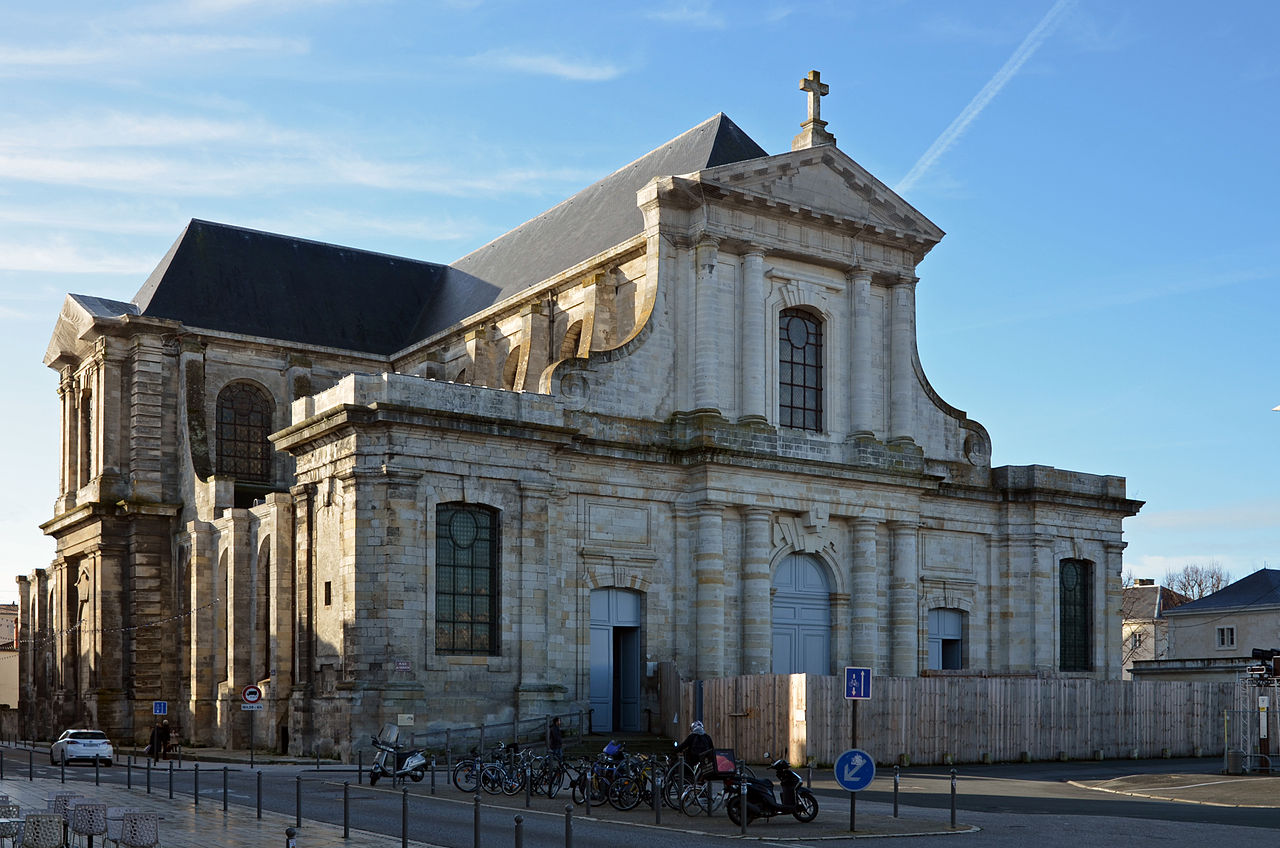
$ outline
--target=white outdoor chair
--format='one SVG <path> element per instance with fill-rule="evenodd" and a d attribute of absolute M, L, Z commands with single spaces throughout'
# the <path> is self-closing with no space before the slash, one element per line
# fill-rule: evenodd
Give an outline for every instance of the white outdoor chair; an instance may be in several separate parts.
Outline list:
<path fill-rule="evenodd" d="M 159 845 L 158 824 L 159 818 L 157 813 L 134 812 L 126 813 L 122 821 L 122 828 L 117 845 L 123 848 L 152 848 Z"/>
<path fill-rule="evenodd" d="M 71 819 L 70 828 L 73 840 L 79 843 L 79 837 L 86 837 L 87 845 L 91 848 L 94 836 L 104 836 L 106 832 L 107 808 L 105 804 L 90 802 L 78 802 L 71 809 Z"/>
<path fill-rule="evenodd" d="M 127 807 L 108 807 L 106 819 L 106 833 L 103 838 L 105 843 L 109 841 L 118 844 L 121 836 L 124 816 L 129 813 L 143 812 L 137 808 Z"/>
<path fill-rule="evenodd" d="M 22 838 L 19 844 L 23 848 L 63 848 L 66 844 L 64 840 L 65 821 L 59 813 L 30 813 L 25 817 Z"/>
<path fill-rule="evenodd" d="M 0 804 L 0 845 L 6 844 L 12 848 L 17 842 L 22 830 L 22 825 L 20 807 L 15 804 L 10 804 L 6 797 L 4 804 Z"/>

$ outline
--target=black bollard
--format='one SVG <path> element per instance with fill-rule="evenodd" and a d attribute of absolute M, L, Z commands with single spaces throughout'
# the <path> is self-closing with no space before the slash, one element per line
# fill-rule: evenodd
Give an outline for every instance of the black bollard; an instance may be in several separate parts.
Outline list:
<path fill-rule="evenodd" d="M 169 761 L 168 778 L 168 796 L 171 801 L 174 797 L 174 784 L 173 780 L 174 770 L 174 765 L 173 761 Z"/>
<path fill-rule="evenodd" d="M 286 839 L 285 848 L 296 848 L 296 838 L 297 832 L 294 827 L 288 827 L 285 831 Z"/>
<path fill-rule="evenodd" d="M 894 767 L 893 794 L 893 817 L 898 819 L 899 813 L 899 793 L 900 771 L 900 767 L 896 765 Z"/>
<path fill-rule="evenodd" d="M 747 796 L 747 783 L 745 778 L 740 780 L 739 787 L 740 792 L 739 799 L 739 810 L 741 835 L 745 836 L 747 833 L 748 815 Z"/>
<path fill-rule="evenodd" d="M 532 784 L 532 776 L 531 765 L 526 765 L 525 774 L 525 782 L 526 790 L 525 805 L 526 809 L 531 808 Z"/>
<path fill-rule="evenodd" d="M 572 821 L 573 805 L 567 803 L 564 808 L 565 812 L 565 848 L 572 848 L 573 844 L 573 826 Z"/>
<path fill-rule="evenodd" d="M 358 751 L 358 778 L 357 782 L 359 786 L 363 784 L 363 750 Z"/>
<path fill-rule="evenodd" d="M 151 795 L 151 761 L 148 759 L 146 763 L 145 771 L 146 783 L 146 794 Z"/>
<path fill-rule="evenodd" d="M 196 761 L 193 765 L 193 793 L 194 805 L 199 806 L 199 763 Z"/>
<path fill-rule="evenodd" d="M 402 848 L 408 848 L 408 789 L 403 787 L 402 792 L 401 823 L 401 844 Z"/>
<path fill-rule="evenodd" d="M 320 763 L 320 754 L 317 746 L 315 753 L 316 767 L 317 772 L 321 768 Z"/>
<path fill-rule="evenodd" d="M 481 806 L 480 808 L 481 798 L 477 793 L 474 797 L 473 845 L 473 848 L 480 848 Z"/>
<path fill-rule="evenodd" d="M 64 756 L 60 764 L 60 779 L 61 783 L 66 784 L 66 761 Z"/>
<path fill-rule="evenodd" d="M 0 780 L 4 780 L 4 755 L 3 751 L 0 751 Z"/>
<path fill-rule="evenodd" d="M 34 780 L 33 760 L 33 752 L 28 749 L 29 782 Z"/>
<path fill-rule="evenodd" d="M 515 848 L 523 848 L 523 816 L 519 815 L 514 816 L 515 826 Z"/>
<path fill-rule="evenodd" d="M 436 794 L 436 760 L 434 756 L 431 761 L 431 774 L 430 791 L 433 796 Z M 0 758 L 0 779 L 3 779 L 3 771 L 2 758 Z"/>
<path fill-rule="evenodd" d="M 349 789 L 350 785 L 349 781 L 344 781 L 343 786 L 343 839 L 349 839 L 350 830 L 349 821 Z"/>
<path fill-rule="evenodd" d="M 222 808 L 223 812 L 228 812 L 228 767 L 224 765 L 222 771 Z"/>
<path fill-rule="evenodd" d="M 652 794 L 655 813 L 655 824 L 660 825 L 663 804 L 662 783 L 662 775 L 655 769 L 653 777 L 653 790 Z"/>
<path fill-rule="evenodd" d="M 950 771 L 951 779 L 950 817 L 950 825 L 953 830 L 956 826 L 956 799 L 957 777 L 957 770 L 953 767 Z"/>
<path fill-rule="evenodd" d="M 295 818 L 296 826 L 301 827 L 302 823 L 302 778 L 299 774 L 296 778 L 296 791 Z"/>
<path fill-rule="evenodd" d="M 257 818 L 262 819 L 262 771 L 258 770 L 256 774 L 256 785 L 257 789 L 256 810 Z"/>
<path fill-rule="evenodd" d="M 100 786 L 100 762 L 99 758 L 95 756 L 94 760 L 95 776 L 95 786 Z"/>
<path fill-rule="evenodd" d="M 126 765 L 127 785 L 127 789 L 132 789 L 132 773 L 133 759 L 131 755 L 127 757 Z M 0 764 L 0 779 L 3 779 L 3 771 L 2 764 Z M 2 756 L 0 756 L 0 763 L 2 763 Z"/>

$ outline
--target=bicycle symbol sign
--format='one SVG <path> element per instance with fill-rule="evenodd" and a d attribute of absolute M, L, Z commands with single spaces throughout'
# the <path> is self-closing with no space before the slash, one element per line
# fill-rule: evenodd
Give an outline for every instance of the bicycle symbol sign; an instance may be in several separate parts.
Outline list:
<path fill-rule="evenodd" d="M 850 749 L 841 754 L 837 759 L 834 765 L 835 778 L 841 787 L 850 792 L 855 792 L 866 788 L 874 779 L 876 770 L 874 759 L 865 751 L 858 749 Z"/>

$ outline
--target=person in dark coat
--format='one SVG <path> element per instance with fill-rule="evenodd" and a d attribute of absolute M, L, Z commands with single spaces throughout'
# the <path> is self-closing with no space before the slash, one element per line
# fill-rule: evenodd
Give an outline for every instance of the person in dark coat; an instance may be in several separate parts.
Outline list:
<path fill-rule="evenodd" d="M 168 720 L 165 719 L 154 727 L 151 732 L 149 743 L 150 752 L 152 760 L 156 762 L 165 759 L 171 737 L 171 732 Z"/>
<path fill-rule="evenodd" d="M 559 716 L 552 718 L 548 728 L 546 738 L 546 746 L 549 755 L 562 760 L 563 758 L 563 735 L 561 727 L 561 720 Z"/>
<path fill-rule="evenodd" d="M 703 723 L 699 721 L 694 721 L 691 726 L 691 731 L 684 741 L 677 745 L 675 749 L 677 754 L 682 754 L 686 763 L 692 768 L 697 768 L 698 764 L 710 762 L 713 756 L 714 746 L 712 739 L 705 731 Z"/>

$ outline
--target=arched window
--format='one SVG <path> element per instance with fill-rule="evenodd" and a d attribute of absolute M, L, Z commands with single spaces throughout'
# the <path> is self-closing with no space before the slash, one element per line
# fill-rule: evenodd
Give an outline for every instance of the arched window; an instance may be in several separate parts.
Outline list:
<path fill-rule="evenodd" d="M 1092 566 L 1087 560 L 1065 559 L 1059 562 L 1060 594 L 1060 671 L 1092 671 L 1091 609 L 1092 587 Z"/>
<path fill-rule="evenodd" d="M 499 655 L 497 633 L 499 589 L 498 512 L 488 507 L 463 503 L 440 504 L 436 511 L 436 653 L 460 655 Z"/>
<path fill-rule="evenodd" d="M 781 311 L 779 321 L 779 426 L 821 433 L 823 427 L 822 380 L 822 322 L 808 310 L 792 308 Z"/>
<path fill-rule="evenodd" d="M 272 403 L 265 391 L 249 383 L 237 382 L 226 386 L 219 394 L 217 401 L 217 473 L 242 481 L 271 482 L 271 446 L 267 438 L 272 429 Z"/>

